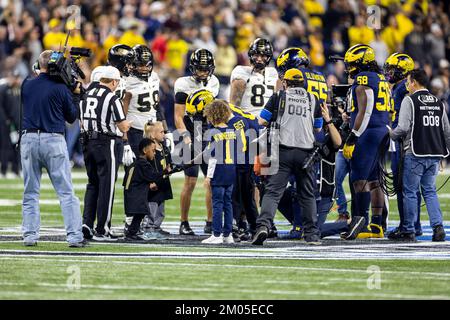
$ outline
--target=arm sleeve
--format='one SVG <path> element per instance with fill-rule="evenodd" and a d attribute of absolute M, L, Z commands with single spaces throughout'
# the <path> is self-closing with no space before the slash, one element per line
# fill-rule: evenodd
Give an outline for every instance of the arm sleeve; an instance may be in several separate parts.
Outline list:
<path fill-rule="evenodd" d="M 175 95 L 175 103 L 178 104 L 185 104 L 188 97 L 188 95 L 186 93 L 182 92 L 177 92 Z"/>
<path fill-rule="evenodd" d="M 217 162 L 217 159 L 213 158 L 210 158 L 208 162 L 208 164 L 207 177 L 212 179 L 214 176 L 214 174 Z"/>
<path fill-rule="evenodd" d="M 392 140 L 397 140 L 401 137 L 405 136 L 409 131 L 411 126 L 412 120 L 412 107 L 413 107 L 411 98 L 407 95 L 402 101 L 400 109 L 399 119 L 398 126 L 392 131 L 391 136 Z"/>
<path fill-rule="evenodd" d="M 278 97 L 276 93 L 272 95 L 265 106 L 261 111 L 260 113 L 260 117 L 268 122 L 275 120 L 274 117 L 274 112 L 276 107 L 277 97 Z"/>
<path fill-rule="evenodd" d="M 142 172 L 142 176 L 145 181 L 150 183 L 155 182 L 155 183 L 158 182 L 159 179 L 162 178 L 162 173 L 156 172 L 150 163 L 144 165 L 141 170 Z"/>
<path fill-rule="evenodd" d="M 446 146 L 449 151 L 450 151 L 450 126 L 448 117 L 444 109 L 443 121 L 443 125 L 444 135 L 446 143 Z"/>
<path fill-rule="evenodd" d="M 116 123 L 119 122 L 120 122 L 126 119 L 123 109 L 122 103 L 120 99 L 115 95 L 112 92 L 113 96 L 110 103 L 112 110 L 113 114 L 113 118 Z"/>
<path fill-rule="evenodd" d="M 323 120 L 320 105 L 320 101 L 312 94 L 310 94 L 312 102 L 312 105 L 314 109 L 314 120 L 313 127 L 317 129 L 318 129 L 322 128 L 323 124 Z"/>
<path fill-rule="evenodd" d="M 68 88 L 64 85 L 60 86 L 56 86 L 55 89 L 59 91 L 61 87 L 61 89 L 63 109 L 63 112 L 65 120 L 69 123 L 73 123 L 79 116 L 79 110 L 78 106 L 80 97 L 78 96 L 80 95 L 72 95 L 72 94 Z"/>

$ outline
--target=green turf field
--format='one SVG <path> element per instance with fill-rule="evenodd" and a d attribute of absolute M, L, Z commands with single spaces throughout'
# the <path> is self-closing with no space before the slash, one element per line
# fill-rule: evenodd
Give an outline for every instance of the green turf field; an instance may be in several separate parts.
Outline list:
<path fill-rule="evenodd" d="M 92 243 L 85 249 L 69 249 L 64 241 L 41 241 L 37 247 L 25 248 L 17 238 L 0 240 L 0 299 L 450 299 L 450 248 L 441 246 L 442 252 L 432 252 L 434 247 L 430 242 L 423 241 L 423 247 L 407 246 L 395 248 L 386 241 L 366 242 L 367 244 L 341 247 L 338 240 L 327 243 L 321 248 L 310 249 L 298 242 L 285 244 L 279 243 L 256 248 L 246 244 L 227 246 L 206 247 L 197 242 L 176 241 L 172 243 L 130 244 L 118 243 L 114 244 Z M 2 179 L 0 185 L 0 236 L 20 235 L 22 186 L 21 179 Z M 57 198 L 48 179 L 42 179 L 41 228 L 61 228 L 63 224 Z M 166 203 L 167 226 L 175 233 L 179 216 L 179 194 L 184 180 L 177 178 L 172 180 L 175 199 Z M 190 220 L 201 230 L 205 216 L 202 182 L 200 179 L 194 193 Z M 119 179 L 114 203 L 113 226 L 121 227 L 123 218 L 123 197 Z M 445 221 L 450 219 L 450 183 L 440 191 L 440 199 Z M 85 180 L 82 171 L 77 170 L 73 180 L 78 197 L 83 200 Z M 391 220 L 398 220 L 395 201 L 391 200 Z M 421 253 L 415 256 L 401 256 L 405 253 L 414 253 L 417 248 Z M 436 185 L 441 185 L 447 175 L 441 174 Z M 428 220 L 424 207 L 422 220 Z M 337 213 L 332 213 L 329 218 L 333 221 Z M 288 229 L 285 224 L 279 229 Z M 280 215 L 275 220 L 282 220 Z"/>

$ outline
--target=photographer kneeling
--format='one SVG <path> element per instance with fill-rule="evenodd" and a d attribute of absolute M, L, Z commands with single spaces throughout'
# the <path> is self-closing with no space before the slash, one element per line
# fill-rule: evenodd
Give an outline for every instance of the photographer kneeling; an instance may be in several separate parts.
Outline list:
<path fill-rule="evenodd" d="M 36 78 L 25 80 L 22 86 L 23 116 L 23 128 L 20 145 L 21 153 L 21 160 L 24 178 L 23 211 L 23 237 L 25 246 L 35 246 L 39 240 L 40 220 L 39 199 L 42 168 L 46 169 L 60 201 L 69 247 L 84 247 L 83 236 L 81 229 L 81 217 L 79 200 L 74 193 L 71 176 L 71 169 L 66 142 L 64 136 L 65 122 L 73 123 L 78 117 L 78 105 L 80 89 L 78 85 L 72 94 L 66 85 L 51 78 L 48 74 L 48 64 L 52 51 L 46 50 L 39 55 L 39 67 L 40 73 Z"/>

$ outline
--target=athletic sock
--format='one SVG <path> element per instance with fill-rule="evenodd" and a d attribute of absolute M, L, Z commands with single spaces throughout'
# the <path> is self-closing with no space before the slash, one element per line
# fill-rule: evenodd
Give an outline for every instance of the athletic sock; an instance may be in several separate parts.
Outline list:
<path fill-rule="evenodd" d="M 381 226 L 382 220 L 382 216 L 380 215 L 372 215 L 371 219 L 371 223 L 374 224 Z"/>
<path fill-rule="evenodd" d="M 370 202 L 371 199 L 370 192 L 356 192 L 355 195 L 355 203 L 356 207 L 355 207 L 357 215 L 362 216 L 368 221 Z"/>

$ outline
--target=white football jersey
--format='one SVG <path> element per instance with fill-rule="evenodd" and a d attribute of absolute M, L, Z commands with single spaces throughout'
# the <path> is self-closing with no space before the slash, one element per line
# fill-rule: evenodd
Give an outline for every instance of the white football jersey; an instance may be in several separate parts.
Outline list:
<path fill-rule="evenodd" d="M 213 74 L 207 83 L 206 86 L 201 82 L 196 81 L 190 76 L 181 77 L 176 80 L 174 85 L 174 89 L 175 95 L 178 93 L 184 93 L 188 95 L 195 91 L 199 89 L 203 89 L 204 88 L 210 91 L 215 98 L 219 92 L 220 84 L 218 78 Z"/>
<path fill-rule="evenodd" d="M 126 91 L 126 77 L 122 76 L 117 87 L 115 91 L 116 97 L 117 95 L 122 102 Z M 116 130 L 116 134 L 120 137 L 124 136 L 123 135 L 123 134 L 117 127 Z"/>
<path fill-rule="evenodd" d="M 266 67 L 265 70 L 264 75 L 253 71 L 253 67 L 249 66 L 237 66 L 232 70 L 230 82 L 239 79 L 246 81 L 246 87 L 242 99 L 240 107 L 245 111 L 259 117 L 260 112 L 266 104 L 271 96 L 275 93 L 277 80 L 278 80 L 278 74 L 275 68 L 271 67 Z"/>
<path fill-rule="evenodd" d="M 140 130 L 144 130 L 144 127 L 148 120 L 157 121 L 157 109 L 159 102 L 159 86 L 160 80 L 156 72 L 152 72 L 147 82 L 145 81 L 133 76 L 128 77 L 126 83 L 126 91 L 131 93 L 131 99 L 128 107 L 127 120 L 133 121 L 131 127 Z"/>

